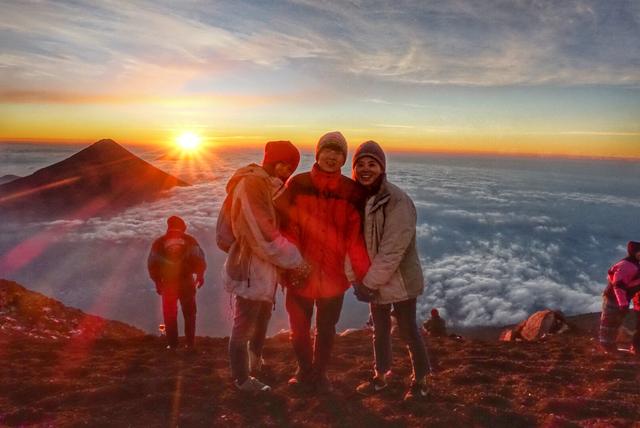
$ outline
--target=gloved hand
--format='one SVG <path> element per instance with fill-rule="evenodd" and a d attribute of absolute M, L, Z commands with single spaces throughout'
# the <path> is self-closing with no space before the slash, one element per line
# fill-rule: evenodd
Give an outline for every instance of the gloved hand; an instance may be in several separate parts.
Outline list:
<path fill-rule="evenodd" d="M 196 278 L 195 285 L 197 289 L 199 289 L 203 286 L 204 282 L 204 277 L 202 276 L 197 276 Z"/>
<path fill-rule="evenodd" d="M 283 273 L 284 278 L 285 282 L 288 287 L 300 289 L 306 286 L 307 280 L 310 275 L 312 271 L 311 265 L 305 261 L 303 263 L 295 268 L 286 270 Z"/>
<path fill-rule="evenodd" d="M 162 285 L 161 281 L 155 281 L 155 286 L 156 292 L 158 295 L 162 295 Z"/>
<path fill-rule="evenodd" d="M 377 290 L 372 289 L 360 283 L 353 283 L 352 286 L 354 290 L 354 294 L 359 301 L 366 302 L 370 302 L 376 298 L 377 294 Z"/>

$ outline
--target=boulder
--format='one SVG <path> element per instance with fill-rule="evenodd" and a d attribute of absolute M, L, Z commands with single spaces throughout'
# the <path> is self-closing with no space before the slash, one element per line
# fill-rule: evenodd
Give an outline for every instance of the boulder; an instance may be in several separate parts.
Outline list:
<path fill-rule="evenodd" d="M 563 312 L 546 309 L 535 313 L 512 329 L 508 329 L 502 332 L 500 336 L 500 341 L 512 341 L 516 340 L 533 341 L 539 340 L 551 334 L 557 334 L 569 331 L 570 327 L 562 313 Z"/>

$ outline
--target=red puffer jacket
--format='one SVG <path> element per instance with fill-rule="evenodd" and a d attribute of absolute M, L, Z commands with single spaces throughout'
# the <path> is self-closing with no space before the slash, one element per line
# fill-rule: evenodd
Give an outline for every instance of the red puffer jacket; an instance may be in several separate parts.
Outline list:
<path fill-rule="evenodd" d="M 321 170 L 316 164 L 309 173 L 299 174 L 290 180 L 284 193 L 277 201 L 285 236 L 297 245 L 303 257 L 312 267 L 312 272 L 305 287 L 299 289 L 291 287 L 290 292 L 309 298 L 321 298 L 338 296 L 346 291 L 350 285 L 345 272 L 345 262 L 347 254 L 357 280 L 361 281 L 369 267 L 370 263 L 362 233 L 362 217 L 360 213 L 365 201 L 363 190 L 352 180 L 338 173 L 328 173 Z"/>

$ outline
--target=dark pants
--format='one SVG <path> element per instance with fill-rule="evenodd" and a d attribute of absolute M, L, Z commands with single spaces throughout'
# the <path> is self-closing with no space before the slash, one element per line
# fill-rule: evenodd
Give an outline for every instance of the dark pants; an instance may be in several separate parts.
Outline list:
<path fill-rule="evenodd" d="M 180 301 L 185 325 L 185 337 L 188 346 L 194 346 L 196 315 L 197 310 L 195 297 L 196 293 L 195 289 L 192 285 L 191 287 L 166 287 L 162 292 L 162 301 L 163 315 L 168 343 L 172 347 L 178 347 L 177 302 Z"/>
<path fill-rule="evenodd" d="M 234 320 L 231 335 L 229 342 L 229 354 L 231 373 L 234 380 L 241 384 L 249 377 L 249 350 L 259 359 L 261 357 L 266 335 L 268 324 L 271 317 L 272 309 L 272 303 L 263 301 L 251 300 L 236 296 L 234 314 Z"/>
<path fill-rule="evenodd" d="M 623 322 L 628 310 L 621 310 L 618 305 L 615 298 L 605 295 L 603 298 L 603 302 L 600 323 L 599 340 L 602 346 L 609 348 L 613 348 L 616 344 L 616 339 L 618 331 Z M 633 337 L 633 346 L 640 350 L 640 312 L 634 307 L 636 314 L 636 331 Z"/>
<path fill-rule="evenodd" d="M 371 304 L 370 306 L 374 327 L 374 335 L 373 339 L 375 359 L 375 369 L 377 373 L 384 374 L 391 368 L 392 355 L 391 342 L 391 308 L 393 304 L 394 313 L 397 319 L 400 336 L 407 346 L 413 367 L 413 380 L 422 380 L 429 371 L 429 361 L 427 351 L 416 321 L 416 298 L 411 299 L 391 304 Z"/>
<path fill-rule="evenodd" d="M 308 378 L 317 378 L 325 376 L 333 345 L 336 331 L 335 327 L 339 319 L 344 297 L 343 293 L 336 297 L 312 299 L 299 296 L 289 292 L 286 296 L 286 307 L 289 317 L 292 343 L 298 362 L 300 376 Z M 310 331 L 314 304 L 317 309 L 316 318 L 316 331 L 313 346 Z"/>

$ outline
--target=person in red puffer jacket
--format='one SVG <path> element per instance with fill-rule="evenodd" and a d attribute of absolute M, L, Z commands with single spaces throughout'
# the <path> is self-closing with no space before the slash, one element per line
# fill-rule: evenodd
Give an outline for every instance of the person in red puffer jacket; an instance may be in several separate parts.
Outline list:
<path fill-rule="evenodd" d="M 298 362 L 298 370 L 288 383 L 293 387 L 308 389 L 315 388 L 321 392 L 331 391 L 331 385 L 326 373 L 335 335 L 335 327 L 339 319 L 344 296 L 352 281 L 361 281 L 370 265 L 362 233 L 362 218 L 361 213 L 364 203 L 364 191 L 356 182 L 340 174 L 347 157 L 347 143 L 341 132 L 330 132 L 320 138 L 316 148 L 316 161 L 310 172 L 297 175 L 290 180 L 284 193 L 276 202 L 283 219 L 283 228 L 285 236 L 297 245 L 304 259 L 311 265 L 311 273 L 300 287 L 287 284 L 286 307 L 289 316 L 292 343 Z M 316 310 L 316 336 L 312 345 L 310 330 L 314 306 Z M 353 277 L 348 279 L 345 271 L 350 272 Z"/>

